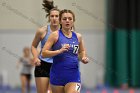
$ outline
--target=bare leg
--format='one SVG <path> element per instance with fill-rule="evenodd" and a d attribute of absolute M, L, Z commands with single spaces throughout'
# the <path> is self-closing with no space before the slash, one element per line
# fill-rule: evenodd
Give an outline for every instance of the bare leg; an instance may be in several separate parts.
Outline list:
<path fill-rule="evenodd" d="M 27 93 L 30 93 L 31 88 L 30 90 L 31 87 L 30 86 L 30 81 L 32 80 L 28 79 L 27 80 Z"/>
<path fill-rule="evenodd" d="M 79 83 L 72 82 L 65 85 L 65 93 L 80 93 L 81 88 L 81 84 Z"/>
<path fill-rule="evenodd" d="M 49 84 L 49 78 L 47 77 L 36 77 L 35 80 L 36 81 L 37 93 L 47 93 L 48 88 Z"/>
<path fill-rule="evenodd" d="M 49 82 L 48 92 L 46 93 L 52 93 L 51 84 Z"/>
<path fill-rule="evenodd" d="M 59 86 L 51 85 L 52 93 L 65 93 L 64 90 L 64 86 Z"/>
<path fill-rule="evenodd" d="M 25 93 L 26 89 L 26 76 L 25 75 L 21 75 L 20 80 L 21 78 L 21 89 L 22 93 Z"/>

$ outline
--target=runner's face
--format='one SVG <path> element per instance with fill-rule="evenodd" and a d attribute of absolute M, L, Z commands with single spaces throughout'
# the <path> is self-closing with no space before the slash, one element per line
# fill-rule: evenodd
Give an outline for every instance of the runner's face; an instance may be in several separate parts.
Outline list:
<path fill-rule="evenodd" d="M 61 21 L 62 27 L 62 28 L 67 29 L 71 29 L 72 28 L 74 23 L 73 16 L 71 13 L 65 13 L 63 14 L 62 15 Z"/>
<path fill-rule="evenodd" d="M 59 26 L 59 11 L 54 10 L 50 12 L 50 18 L 49 16 L 50 20 L 51 25 L 57 26 L 58 24 Z"/>

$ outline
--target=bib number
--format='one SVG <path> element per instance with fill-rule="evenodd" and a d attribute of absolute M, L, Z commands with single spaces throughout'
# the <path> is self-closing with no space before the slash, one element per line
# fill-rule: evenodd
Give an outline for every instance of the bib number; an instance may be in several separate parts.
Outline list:
<path fill-rule="evenodd" d="M 74 48 L 73 53 L 77 54 L 79 49 L 79 46 L 78 45 L 74 45 Z"/>

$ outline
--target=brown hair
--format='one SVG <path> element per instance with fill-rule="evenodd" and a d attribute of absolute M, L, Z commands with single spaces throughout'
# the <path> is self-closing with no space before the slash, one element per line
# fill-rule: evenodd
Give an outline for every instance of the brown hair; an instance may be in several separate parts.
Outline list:
<path fill-rule="evenodd" d="M 59 21 L 61 21 L 62 14 L 67 13 L 71 13 L 73 17 L 74 22 L 75 20 L 75 15 L 71 10 L 65 9 L 63 10 L 61 10 L 59 16 Z"/>
<path fill-rule="evenodd" d="M 43 7 L 43 8 L 47 14 L 46 15 L 47 18 L 50 14 L 50 12 L 55 10 L 60 12 L 60 10 L 56 7 L 58 6 L 54 6 L 54 2 L 53 1 L 43 0 L 43 5 L 42 3 Z"/>
<path fill-rule="evenodd" d="M 59 21 L 61 21 L 62 15 L 65 13 L 71 13 L 73 17 L 74 22 L 75 20 L 75 16 L 74 12 L 70 11 L 72 10 L 65 9 L 63 10 L 61 10 L 59 16 Z M 62 25 L 60 23 L 60 29 L 62 29 Z M 72 28 L 75 30 L 75 27 L 74 24 Z"/>
<path fill-rule="evenodd" d="M 30 51 L 30 48 L 26 46 L 26 47 L 23 48 L 23 52 L 28 51 Z"/>

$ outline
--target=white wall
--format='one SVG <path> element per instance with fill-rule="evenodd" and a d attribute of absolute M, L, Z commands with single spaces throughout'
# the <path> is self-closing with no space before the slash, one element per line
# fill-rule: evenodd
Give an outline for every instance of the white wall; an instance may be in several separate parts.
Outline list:
<path fill-rule="evenodd" d="M 22 50 L 25 46 L 29 46 L 30 48 L 31 44 L 31 43 L 33 39 L 33 35 L 34 37 L 33 33 L 24 33 L 24 29 L 23 31 L 22 29 L 23 33 L 21 32 L 19 33 L 18 31 L 14 32 L 16 31 L 12 31 L 14 33 L 10 33 L 11 31 L 10 29 L 9 31 L 4 31 L 9 33 L 1 33 L 0 34 L 0 44 L 1 42 L 0 49 L 0 73 L 4 71 L 8 73 L 8 77 L 7 81 L 10 86 L 15 86 L 20 85 L 20 80 L 19 75 L 20 77 L 20 73 L 21 65 L 19 70 L 18 68 L 17 70 L 16 66 L 16 62 L 20 59 L 14 56 L 16 55 L 21 56 L 22 56 Z M 11 54 L 12 52 L 14 54 Z M 34 84 L 34 83 L 35 82 L 31 83 Z M 11 53 L 9 53 L 10 51 Z"/>
<path fill-rule="evenodd" d="M 22 50 L 24 46 L 30 46 L 35 33 L 36 29 L 41 25 L 47 24 L 47 20 L 45 17 L 45 13 L 41 6 L 42 2 L 42 0 L 1 0 L 0 3 L 0 73 L 4 71 L 7 71 L 8 75 L 8 84 L 15 86 L 20 84 L 19 73 L 19 72 L 15 67 L 15 63 L 18 59 L 16 58 L 2 50 L 2 47 L 5 47 L 16 54 L 20 56 L 22 55 Z M 82 83 L 86 86 L 89 87 L 94 87 L 97 83 L 103 79 L 103 67 L 97 63 L 104 63 L 105 38 L 105 31 L 104 33 L 105 27 L 104 21 L 105 19 L 105 0 L 58 0 L 54 0 L 55 4 L 61 9 L 65 9 L 64 8 L 73 10 L 76 16 L 76 20 L 75 27 L 76 25 L 76 30 L 82 34 L 85 41 L 86 49 L 87 47 L 88 56 L 94 58 L 94 61 L 86 65 L 81 64 Z M 34 79 L 32 83 L 34 86 Z M 101 74 L 98 73 L 100 72 Z"/>
<path fill-rule="evenodd" d="M 1 0 L 0 3 L 0 29 L 34 29 L 39 26 L 38 24 L 42 25 L 47 23 L 47 19 L 45 17 L 45 13 L 43 9 L 42 8 L 42 0 L 5 0 Z M 61 9 L 65 9 L 64 8 L 73 10 L 76 16 L 76 22 L 75 24 L 77 29 L 82 29 L 89 28 L 87 29 L 100 28 L 104 29 L 104 23 L 102 22 L 105 18 L 104 19 L 105 5 L 105 0 L 60 0 L 54 0 L 55 4 Z"/>

